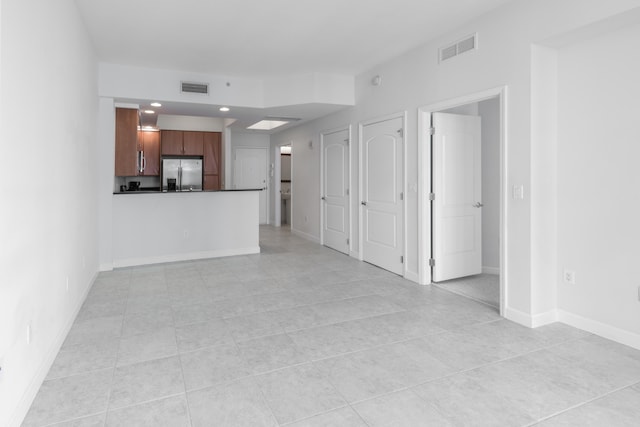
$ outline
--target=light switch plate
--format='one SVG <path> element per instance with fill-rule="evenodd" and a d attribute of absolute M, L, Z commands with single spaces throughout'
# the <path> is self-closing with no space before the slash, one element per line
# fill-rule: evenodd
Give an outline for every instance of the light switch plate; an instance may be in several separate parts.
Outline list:
<path fill-rule="evenodd" d="M 519 200 L 523 200 L 524 198 L 524 186 L 522 185 L 513 185 L 512 190 L 512 195 L 513 199 Z"/>

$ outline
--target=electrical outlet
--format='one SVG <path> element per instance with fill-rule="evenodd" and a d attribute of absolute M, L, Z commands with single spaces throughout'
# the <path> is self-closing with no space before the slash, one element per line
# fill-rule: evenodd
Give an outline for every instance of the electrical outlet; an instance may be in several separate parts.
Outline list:
<path fill-rule="evenodd" d="M 67 276 L 66 279 L 66 292 L 69 292 L 69 276 Z"/>
<path fill-rule="evenodd" d="M 573 271 L 565 269 L 563 272 L 563 280 L 565 283 L 575 285 L 576 283 L 576 273 Z"/>

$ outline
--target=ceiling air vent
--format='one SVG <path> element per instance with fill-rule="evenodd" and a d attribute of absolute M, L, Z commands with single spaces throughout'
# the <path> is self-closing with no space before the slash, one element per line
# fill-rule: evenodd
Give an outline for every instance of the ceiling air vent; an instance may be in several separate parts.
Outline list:
<path fill-rule="evenodd" d="M 439 61 L 441 62 L 470 51 L 477 49 L 477 33 L 472 35 L 464 38 L 456 42 L 445 46 L 439 49 Z"/>
<path fill-rule="evenodd" d="M 209 85 L 206 83 L 186 82 L 182 81 L 181 84 L 181 92 L 183 93 L 208 94 L 209 90 L 208 91 Z"/>

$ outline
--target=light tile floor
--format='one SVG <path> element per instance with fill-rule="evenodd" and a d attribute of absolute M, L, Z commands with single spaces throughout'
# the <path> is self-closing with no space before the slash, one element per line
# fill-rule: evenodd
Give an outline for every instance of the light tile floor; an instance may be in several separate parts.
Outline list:
<path fill-rule="evenodd" d="M 26 418 L 24 426 L 424 426 L 529 426 L 638 426 L 640 418 L 640 352 L 559 323 L 531 330 L 500 318 L 494 308 L 436 287 L 423 287 L 290 234 L 290 230 L 261 227 L 262 254 L 124 269 L 100 274 Z"/>
<path fill-rule="evenodd" d="M 435 286 L 476 300 L 492 306 L 499 310 L 500 298 L 500 279 L 498 275 L 488 274 L 480 274 L 447 281 L 439 282 Z"/>

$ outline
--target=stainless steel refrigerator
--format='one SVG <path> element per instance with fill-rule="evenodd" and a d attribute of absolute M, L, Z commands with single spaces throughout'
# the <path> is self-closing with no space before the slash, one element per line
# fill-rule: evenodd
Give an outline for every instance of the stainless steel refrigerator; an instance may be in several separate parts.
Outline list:
<path fill-rule="evenodd" d="M 202 191 L 203 187 L 203 162 L 202 158 L 162 158 L 162 191 Z M 174 187 L 168 183 L 175 183 L 175 189 L 169 187 Z"/>

